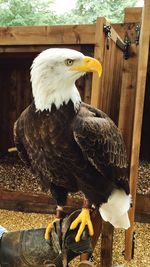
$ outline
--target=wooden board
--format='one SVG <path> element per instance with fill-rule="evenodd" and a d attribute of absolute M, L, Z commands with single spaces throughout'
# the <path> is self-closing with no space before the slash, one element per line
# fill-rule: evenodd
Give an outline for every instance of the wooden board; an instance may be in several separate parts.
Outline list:
<path fill-rule="evenodd" d="M 135 216 L 135 220 L 136 222 L 145 223 L 150 223 L 150 195 L 146 195 L 138 194 L 136 196 Z"/>
<path fill-rule="evenodd" d="M 62 44 L 60 45 L 67 44 L 93 44 L 95 40 L 95 25 L 90 24 L 92 25 L 75 25 L 69 26 L 71 25 L 51 26 L 32 26 L 26 27 L 22 26 L 10 27 L 0 27 L 0 46 L 15 45 L 15 46 L 22 45 L 51 45 Z"/>
<path fill-rule="evenodd" d="M 150 35 L 150 29 L 149 25 L 150 17 L 150 2 L 149 0 L 145 0 L 145 5 L 143 10 L 142 19 L 142 25 L 141 30 L 139 50 L 138 65 L 137 79 L 136 94 L 134 114 L 133 133 L 132 145 L 131 149 L 131 153 L 130 176 L 130 185 L 132 197 L 132 203 L 133 207 L 131 208 L 129 213 L 130 217 L 131 227 L 126 231 L 125 246 L 125 259 L 129 261 L 132 257 L 132 241 L 134 229 L 134 219 L 135 209 L 136 197 L 136 193 L 138 174 L 139 155 L 140 149 L 140 143 L 142 123 L 142 119 L 144 102 L 145 89 L 146 79 L 147 68 L 148 58 L 149 47 Z"/>
<path fill-rule="evenodd" d="M 0 190 L 0 209 L 4 209 L 17 211 L 28 212 L 42 213 L 47 214 L 45 213 L 51 214 L 55 214 L 56 210 L 56 203 L 54 199 L 50 196 L 42 194 L 35 194 L 6 190 Z M 82 199 L 80 199 L 70 198 L 72 197 L 68 198 L 67 204 L 64 209 L 66 210 L 64 211 L 68 213 L 70 212 L 81 207 L 82 205 Z"/>
<path fill-rule="evenodd" d="M 117 48 L 115 43 L 111 38 L 109 41 L 109 49 L 107 49 L 107 39 L 103 31 L 103 26 L 107 22 L 103 19 L 98 19 L 96 26 L 97 31 L 96 34 L 96 45 L 94 51 L 94 57 L 98 59 L 102 64 L 103 71 L 101 79 L 95 74 L 93 74 L 92 86 L 91 101 L 91 105 L 102 110 L 108 114 L 117 124 L 118 122 L 119 105 L 120 99 L 121 82 L 122 70 L 123 54 L 121 50 Z M 113 36 L 117 36 L 114 29 L 113 30 Z"/>
<path fill-rule="evenodd" d="M 119 118 L 118 125 L 123 135 L 127 150 L 128 158 L 130 163 L 131 152 L 132 136 L 133 129 L 134 111 L 135 102 L 136 88 L 137 73 L 138 57 L 138 48 L 139 47 L 134 44 L 132 44 L 130 48 L 130 57 L 128 60 L 124 60 L 123 63 L 122 79 L 121 90 L 120 104 L 119 111 Z"/>
<path fill-rule="evenodd" d="M 133 7 L 135 8 L 131 7 L 133 8 L 125 8 L 124 13 L 125 13 L 124 20 L 125 23 L 133 23 L 137 22 L 136 23 L 141 21 L 142 13 L 142 7 Z"/>
<path fill-rule="evenodd" d="M 95 41 L 94 54 L 94 58 L 95 58 L 101 62 L 103 68 L 104 57 L 105 41 L 104 37 L 103 26 L 106 22 L 104 18 L 98 18 L 96 23 L 95 34 Z M 91 105 L 97 108 L 101 107 L 100 106 L 101 97 L 102 93 L 101 94 L 102 82 L 102 78 L 99 78 L 97 74 L 95 73 L 93 73 L 92 85 L 91 100 Z M 103 71 L 102 76 L 103 78 L 103 75 L 104 71 Z"/>
<path fill-rule="evenodd" d="M 94 57 L 98 59 L 102 63 L 103 71 L 101 79 L 95 73 L 93 76 L 92 85 L 91 104 L 107 113 L 116 123 L 118 123 L 119 105 L 120 99 L 121 81 L 122 71 L 123 55 L 122 51 L 118 48 L 116 46 L 115 42 L 118 35 L 113 28 L 112 30 L 113 34 L 113 38 L 109 39 L 109 49 L 107 49 L 107 39 L 103 31 L 103 26 L 107 22 L 101 18 L 97 20 L 96 27 L 96 33 L 95 37 L 96 39 L 95 43 L 96 43 L 94 51 Z M 113 227 L 108 223 L 103 223 L 102 235 L 101 242 L 101 267 L 110 267 L 112 263 L 112 257 L 113 235 Z"/>
<path fill-rule="evenodd" d="M 113 233 L 114 229 L 112 225 L 110 223 L 106 222 L 103 221 L 102 226 L 102 234 L 101 240 L 102 238 L 101 247 L 101 267 L 111 267 L 112 265 L 112 258 L 113 242 Z"/>

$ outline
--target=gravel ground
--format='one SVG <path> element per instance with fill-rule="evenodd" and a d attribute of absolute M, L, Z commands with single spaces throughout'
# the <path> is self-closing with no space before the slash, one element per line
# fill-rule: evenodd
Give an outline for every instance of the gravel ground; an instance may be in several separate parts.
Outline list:
<path fill-rule="evenodd" d="M 28 169 L 26 169 L 24 165 L 18 158 L 19 157 L 10 157 L 6 156 L 8 157 L 0 157 L 0 187 L 6 189 L 20 191 L 26 192 L 45 193 L 41 185 L 40 180 L 39 178 L 33 176 Z M 140 161 L 139 172 L 138 187 L 137 189 L 138 193 L 145 194 L 150 194 L 150 162 L 144 161 Z"/>
<path fill-rule="evenodd" d="M 129 267 L 149 267 L 150 265 L 150 251 L 149 247 L 150 243 L 150 224 L 144 224 L 136 223 L 135 226 L 135 231 L 136 235 L 135 242 L 135 251 L 134 258 L 131 262 L 127 263 L 125 261 L 122 255 L 122 251 L 124 250 L 124 231 L 122 230 L 115 230 L 114 235 L 114 239 L 113 262 L 113 266 L 116 266 L 118 264 L 123 264 L 120 266 Z M 12 230 L 29 229 L 39 227 L 45 227 L 50 220 L 52 220 L 52 216 L 48 215 L 29 213 L 16 212 L 3 210 L 0 210 L 0 224 L 7 228 L 8 230 Z M 101 262 L 100 261 L 100 239 L 95 249 L 94 256 L 96 264 L 97 263 Z M 75 259 L 71 265 L 70 263 L 70 267 L 77 267 L 78 265 L 79 259 Z"/>
<path fill-rule="evenodd" d="M 150 162 L 146 161 L 141 161 L 139 167 L 139 171 L 138 186 L 138 193 L 145 194 L 150 194 Z"/>
<path fill-rule="evenodd" d="M 34 177 L 31 173 L 24 165 L 17 156 L 11 157 L 7 157 L 9 156 L 5 157 L 1 157 L 0 160 L 0 187 L 6 189 L 17 191 L 27 192 L 42 193 L 43 193 L 43 190 L 41 185 L 40 180 L 38 177 Z"/>

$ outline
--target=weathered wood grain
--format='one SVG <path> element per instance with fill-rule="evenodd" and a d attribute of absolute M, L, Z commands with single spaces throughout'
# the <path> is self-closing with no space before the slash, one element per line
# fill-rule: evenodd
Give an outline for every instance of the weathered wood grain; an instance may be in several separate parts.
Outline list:
<path fill-rule="evenodd" d="M 104 18 L 98 18 L 96 23 L 95 36 L 95 42 L 94 53 L 94 57 L 100 61 L 103 68 L 104 58 L 105 40 L 105 36 L 103 30 L 103 26 L 106 22 Z M 101 106 L 100 102 L 101 102 L 102 91 L 101 93 L 102 86 L 102 82 L 104 70 L 103 70 L 102 74 L 102 78 L 99 78 L 97 74 L 95 73 L 93 73 L 92 84 L 91 101 L 91 105 L 97 108 L 100 108 Z"/>
<path fill-rule="evenodd" d="M 112 257 L 113 241 L 113 233 L 114 229 L 112 225 L 109 223 L 103 221 L 102 225 L 102 229 L 101 246 L 101 267 L 111 267 L 112 265 Z"/>
<path fill-rule="evenodd" d="M 33 26 L 25 27 L 21 26 L 11 27 L 0 27 L 0 45 L 2 46 L 13 45 L 44 45 L 73 44 L 93 44 L 95 40 L 95 25 L 90 24 L 92 25 L 75 25 L 69 26 L 71 25 L 51 26 Z"/>
<path fill-rule="evenodd" d="M 0 209 L 14 210 L 16 211 L 29 212 L 55 214 L 56 210 L 56 203 L 54 199 L 50 196 L 42 194 L 34 194 L 21 192 L 15 191 L 4 190 L 0 190 Z M 67 213 L 79 208 L 81 208 L 82 204 L 82 199 L 77 199 L 69 197 L 68 200 L 67 204 L 64 209 Z"/>
<path fill-rule="evenodd" d="M 127 150 L 128 158 L 130 163 L 131 153 L 131 149 L 133 130 L 134 110 L 135 103 L 136 87 L 137 76 L 138 56 L 138 47 L 134 44 L 132 44 L 130 48 L 130 58 L 127 60 L 123 60 L 122 73 L 121 94 L 120 101 L 119 114 L 119 118 L 118 125 L 123 135 Z"/>
<path fill-rule="evenodd" d="M 130 185 L 133 202 L 132 203 L 132 208 L 129 213 L 130 217 L 131 226 L 127 232 L 126 230 L 125 251 L 125 259 L 129 261 L 132 257 L 132 239 L 134 228 L 135 202 L 136 204 L 136 193 L 138 174 L 139 155 L 140 149 L 140 143 L 142 123 L 142 119 L 144 102 L 145 89 L 148 58 L 149 49 L 150 33 L 149 20 L 150 22 L 150 2 L 149 0 L 145 0 L 145 5 L 143 10 L 142 19 L 142 24 L 141 31 L 139 48 L 138 67 L 137 77 L 136 94 L 134 113 L 133 132 L 133 136 L 131 149 L 131 153 L 130 176 Z"/>
<path fill-rule="evenodd" d="M 142 13 L 142 7 L 133 7 L 135 8 L 131 7 L 133 8 L 125 8 L 124 13 L 125 14 L 124 17 L 124 22 L 126 23 L 130 22 L 128 23 L 132 23 L 136 22 L 136 23 L 141 21 Z"/>

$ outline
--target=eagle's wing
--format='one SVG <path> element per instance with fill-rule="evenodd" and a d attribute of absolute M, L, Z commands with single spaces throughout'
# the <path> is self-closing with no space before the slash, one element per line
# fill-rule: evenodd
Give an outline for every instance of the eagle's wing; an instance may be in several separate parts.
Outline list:
<path fill-rule="evenodd" d="M 27 167 L 31 167 L 30 161 L 26 150 L 23 144 L 22 139 L 23 141 L 22 134 L 24 133 L 24 129 L 23 124 L 24 126 L 23 117 L 24 116 L 20 116 L 20 118 L 15 122 L 14 127 L 14 132 L 13 130 L 14 136 L 14 142 L 17 149 L 18 154 L 20 158 L 25 164 Z"/>
<path fill-rule="evenodd" d="M 83 154 L 98 171 L 102 173 L 106 173 L 110 174 L 110 178 L 116 179 L 117 184 L 119 182 L 124 184 L 125 190 L 127 191 L 129 190 L 128 186 L 127 161 L 127 157 L 125 145 L 120 131 L 113 122 L 106 114 L 101 111 L 90 106 L 85 104 L 83 104 L 80 111 L 74 124 L 74 137 L 77 143 L 82 150 Z"/>

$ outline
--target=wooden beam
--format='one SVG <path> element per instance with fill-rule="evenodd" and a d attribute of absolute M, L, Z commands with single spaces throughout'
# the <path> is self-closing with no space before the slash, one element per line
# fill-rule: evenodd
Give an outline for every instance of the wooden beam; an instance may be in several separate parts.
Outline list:
<path fill-rule="evenodd" d="M 146 195 L 138 194 L 136 196 L 135 216 L 135 220 L 136 222 L 145 223 L 150 223 L 150 195 Z"/>
<path fill-rule="evenodd" d="M 124 43 L 123 39 L 122 38 L 117 32 L 113 26 L 111 28 L 111 34 L 110 38 L 115 42 L 113 43 L 116 43 L 118 39 L 123 43 Z"/>
<path fill-rule="evenodd" d="M 133 7 L 135 8 L 131 7 L 133 8 L 125 8 L 124 13 L 125 14 L 124 18 L 124 22 L 127 23 L 136 23 L 141 21 L 142 13 L 142 7 Z"/>
<path fill-rule="evenodd" d="M 130 185 L 133 202 L 132 201 L 133 206 L 129 213 L 130 217 L 131 227 L 126 231 L 125 246 L 125 259 L 129 261 L 132 257 L 132 240 L 134 228 L 135 202 L 136 204 L 136 193 L 138 174 L 139 155 L 140 149 L 140 142 L 141 134 L 142 120 L 144 100 L 146 80 L 147 69 L 148 57 L 149 48 L 150 34 L 150 29 L 149 25 L 150 17 L 150 2 L 149 0 L 145 0 L 145 3 L 142 16 L 142 23 L 140 39 L 138 67 L 137 80 L 136 95 L 135 106 L 133 130 L 133 136 L 131 152 L 130 179 Z"/>
<path fill-rule="evenodd" d="M 68 48 L 75 49 L 80 51 L 81 50 L 81 46 L 79 44 L 71 45 L 51 45 L 48 44 L 44 45 L 16 45 L 0 46 L 0 58 L 6 58 L 8 56 L 12 58 L 14 57 L 15 58 L 18 56 L 26 57 L 28 56 L 32 56 L 33 53 L 37 54 L 38 53 L 42 52 L 44 50 L 52 47 L 56 47 L 63 48 L 63 47 Z"/>
<path fill-rule="evenodd" d="M 60 45 L 73 44 L 94 44 L 95 40 L 95 25 L 90 24 L 92 25 L 76 25 L 46 26 L 29 26 L 23 27 L 25 26 L 7 27 L 0 27 L 0 44 L 1 46 L 16 45 L 14 46 L 23 45 L 57 45 L 62 44 Z"/>
<path fill-rule="evenodd" d="M 42 194 L 35 194 L 6 190 L 0 190 L 0 209 L 4 209 L 17 211 L 28 212 L 42 213 L 55 214 L 56 208 L 56 203 L 54 199 L 50 196 Z M 68 198 L 67 204 L 65 207 L 65 212 L 70 212 L 82 206 L 82 199 L 73 198 L 69 197 L 71 198 Z"/>

